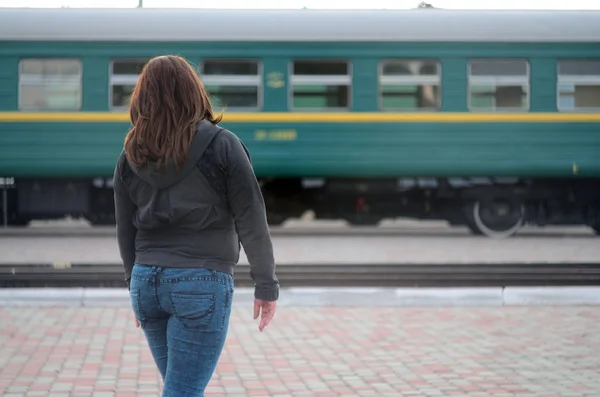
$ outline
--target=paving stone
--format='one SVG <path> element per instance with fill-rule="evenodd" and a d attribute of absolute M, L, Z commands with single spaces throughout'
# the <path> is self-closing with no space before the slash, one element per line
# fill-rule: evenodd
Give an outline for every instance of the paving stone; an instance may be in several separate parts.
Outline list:
<path fill-rule="evenodd" d="M 363 397 L 451 396 L 474 397 L 593 397 L 600 395 L 600 306 L 514 307 L 478 307 L 424 308 L 281 307 L 266 333 L 257 332 L 258 323 L 252 320 L 251 308 L 234 307 L 225 349 L 206 393 L 212 397 L 258 396 Z M 142 332 L 133 326 L 130 308 L 6 307 L 0 310 L 0 397 L 136 397 L 161 395 L 161 382 Z"/>

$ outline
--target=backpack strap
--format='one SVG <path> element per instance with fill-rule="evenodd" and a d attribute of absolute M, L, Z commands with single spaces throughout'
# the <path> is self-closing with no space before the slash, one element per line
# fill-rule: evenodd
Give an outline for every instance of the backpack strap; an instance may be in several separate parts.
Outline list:
<path fill-rule="evenodd" d="M 214 192 L 220 197 L 224 206 L 229 210 L 229 207 L 227 197 L 227 185 L 226 170 L 219 164 L 217 155 L 214 147 L 216 138 L 223 129 L 219 127 L 202 155 L 196 165 L 199 171 L 202 173 L 209 183 Z"/>

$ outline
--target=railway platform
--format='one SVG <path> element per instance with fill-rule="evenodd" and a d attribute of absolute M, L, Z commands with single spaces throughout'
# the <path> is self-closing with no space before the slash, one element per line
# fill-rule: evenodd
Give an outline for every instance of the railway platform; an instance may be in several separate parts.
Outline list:
<path fill-rule="evenodd" d="M 273 239 L 278 274 L 283 287 L 462 287 L 553 286 L 600 285 L 600 248 L 597 237 L 588 231 L 553 228 L 546 230 L 528 230 L 511 239 L 497 240 L 474 236 L 451 229 L 421 225 L 409 227 L 353 230 L 336 227 L 322 228 L 315 226 L 302 228 L 304 232 L 274 232 Z M 123 288 L 123 270 L 115 236 L 96 234 L 96 230 L 78 235 L 70 228 L 63 228 L 63 233 L 53 234 L 51 229 L 43 229 L 44 233 L 23 231 L 13 234 L 11 230 L 0 233 L 0 288 L 85 287 Z M 251 285 L 247 259 L 242 250 L 236 273 L 236 285 L 243 287 Z"/>
<path fill-rule="evenodd" d="M 220 361 L 206 395 L 212 397 L 420 397 L 451 396 L 478 397 L 597 397 L 600 393 L 600 320 L 599 267 L 600 249 L 595 236 L 577 231 L 526 232 L 510 240 L 492 240 L 434 228 L 416 231 L 349 233 L 275 233 L 273 240 L 283 288 L 276 318 L 263 334 L 258 331 L 258 323 L 252 319 L 252 288 L 236 288 L 231 329 Z M 115 237 L 93 233 L 78 235 L 49 232 L 5 234 L 0 237 L 0 278 L 10 282 L 12 276 L 73 279 L 78 288 L 0 288 L 0 397 L 123 397 L 160 395 L 161 383 L 141 330 L 135 327 L 125 288 L 89 288 L 80 283 L 88 278 L 122 277 Z M 315 277 L 304 277 L 318 271 L 340 282 L 341 276 L 359 279 L 364 288 L 334 288 L 317 286 Z M 367 274 L 378 283 L 395 277 L 420 288 L 365 288 Z M 445 279 L 446 288 L 423 288 L 426 280 Z M 248 269 L 243 253 L 237 278 L 241 282 Z M 565 287 L 548 287 L 551 277 L 560 278 Z M 460 280 L 479 285 L 473 288 L 456 288 Z"/>
<path fill-rule="evenodd" d="M 237 302 L 234 306 L 230 331 L 224 351 L 206 394 L 212 397 L 248 397 L 252 396 L 289 397 L 416 397 L 453 396 L 476 397 L 588 397 L 600 395 L 600 306 L 428 307 L 312 307 L 290 306 L 280 307 L 274 320 L 264 333 L 259 332 L 248 302 Z M 128 307 L 0 307 L 0 394 L 4 397 L 106 397 L 159 396 L 161 384 L 141 330 L 134 326 L 131 311 Z"/>
<path fill-rule="evenodd" d="M 545 262 L 552 263 L 577 262 L 596 262 L 600 256 L 598 237 L 589 232 L 553 233 L 546 231 L 539 232 L 531 231 L 509 239 L 497 240 L 456 232 L 436 229 L 428 230 L 421 229 L 420 232 L 381 232 L 377 235 L 368 232 L 363 234 L 316 233 L 312 234 L 308 231 L 301 235 L 282 235 L 276 234 L 272 237 L 277 264 L 314 263 L 344 264 L 362 262 L 381 264 L 388 263 L 499 263 Z M 4 235 L 0 234 L 0 263 L 28 264 L 51 263 L 91 263 L 118 264 L 122 263 L 115 236 L 79 235 Z M 248 264 L 247 259 L 242 249 L 239 264 Z"/>

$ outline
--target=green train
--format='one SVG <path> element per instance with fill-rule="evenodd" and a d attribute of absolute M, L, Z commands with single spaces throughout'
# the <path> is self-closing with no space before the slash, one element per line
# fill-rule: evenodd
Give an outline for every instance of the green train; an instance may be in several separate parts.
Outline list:
<path fill-rule="evenodd" d="M 369 225 L 391 217 L 446 220 L 453 225 L 467 225 L 473 233 L 502 238 L 516 233 L 523 225 L 580 224 L 600 232 L 600 11 L 467 11 L 428 9 L 398 10 L 236 10 L 142 9 L 5 9 L 0 12 L 0 180 L 4 194 L 2 209 L 9 223 L 16 225 L 43 218 L 85 217 L 95 224 L 114 223 L 111 176 L 129 125 L 127 99 L 144 64 L 152 56 L 178 53 L 195 65 L 217 108 L 225 112 L 224 124 L 247 144 L 264 193 L 271 225 L 312 210 L 317 218 L 344 219 L 353 224 Z"/>

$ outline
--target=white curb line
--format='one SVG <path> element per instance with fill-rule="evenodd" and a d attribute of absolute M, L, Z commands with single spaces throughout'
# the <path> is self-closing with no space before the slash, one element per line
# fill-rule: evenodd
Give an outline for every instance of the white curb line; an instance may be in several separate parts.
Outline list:
<path fill-rule="evenodd" d="M 406 306 L 500 306 L 510 305 L 525 306 L 550 305 L 600 305 L 600 287 L 498 287 L 494 288 L 296 288 L 282 289 L 278 305 L 289 306 L 361 306 L 365 307 Z M 0 290 L 0 306 L 49 306 L 82 307 L 88 306 L 101 307 L 130 306 L 128 290 L 120 288 L 50 288 L 28 289 L 7 288 Z M 235 288 L 234 305 L 247 305 L 253 302 L 253 288 Z"/>

